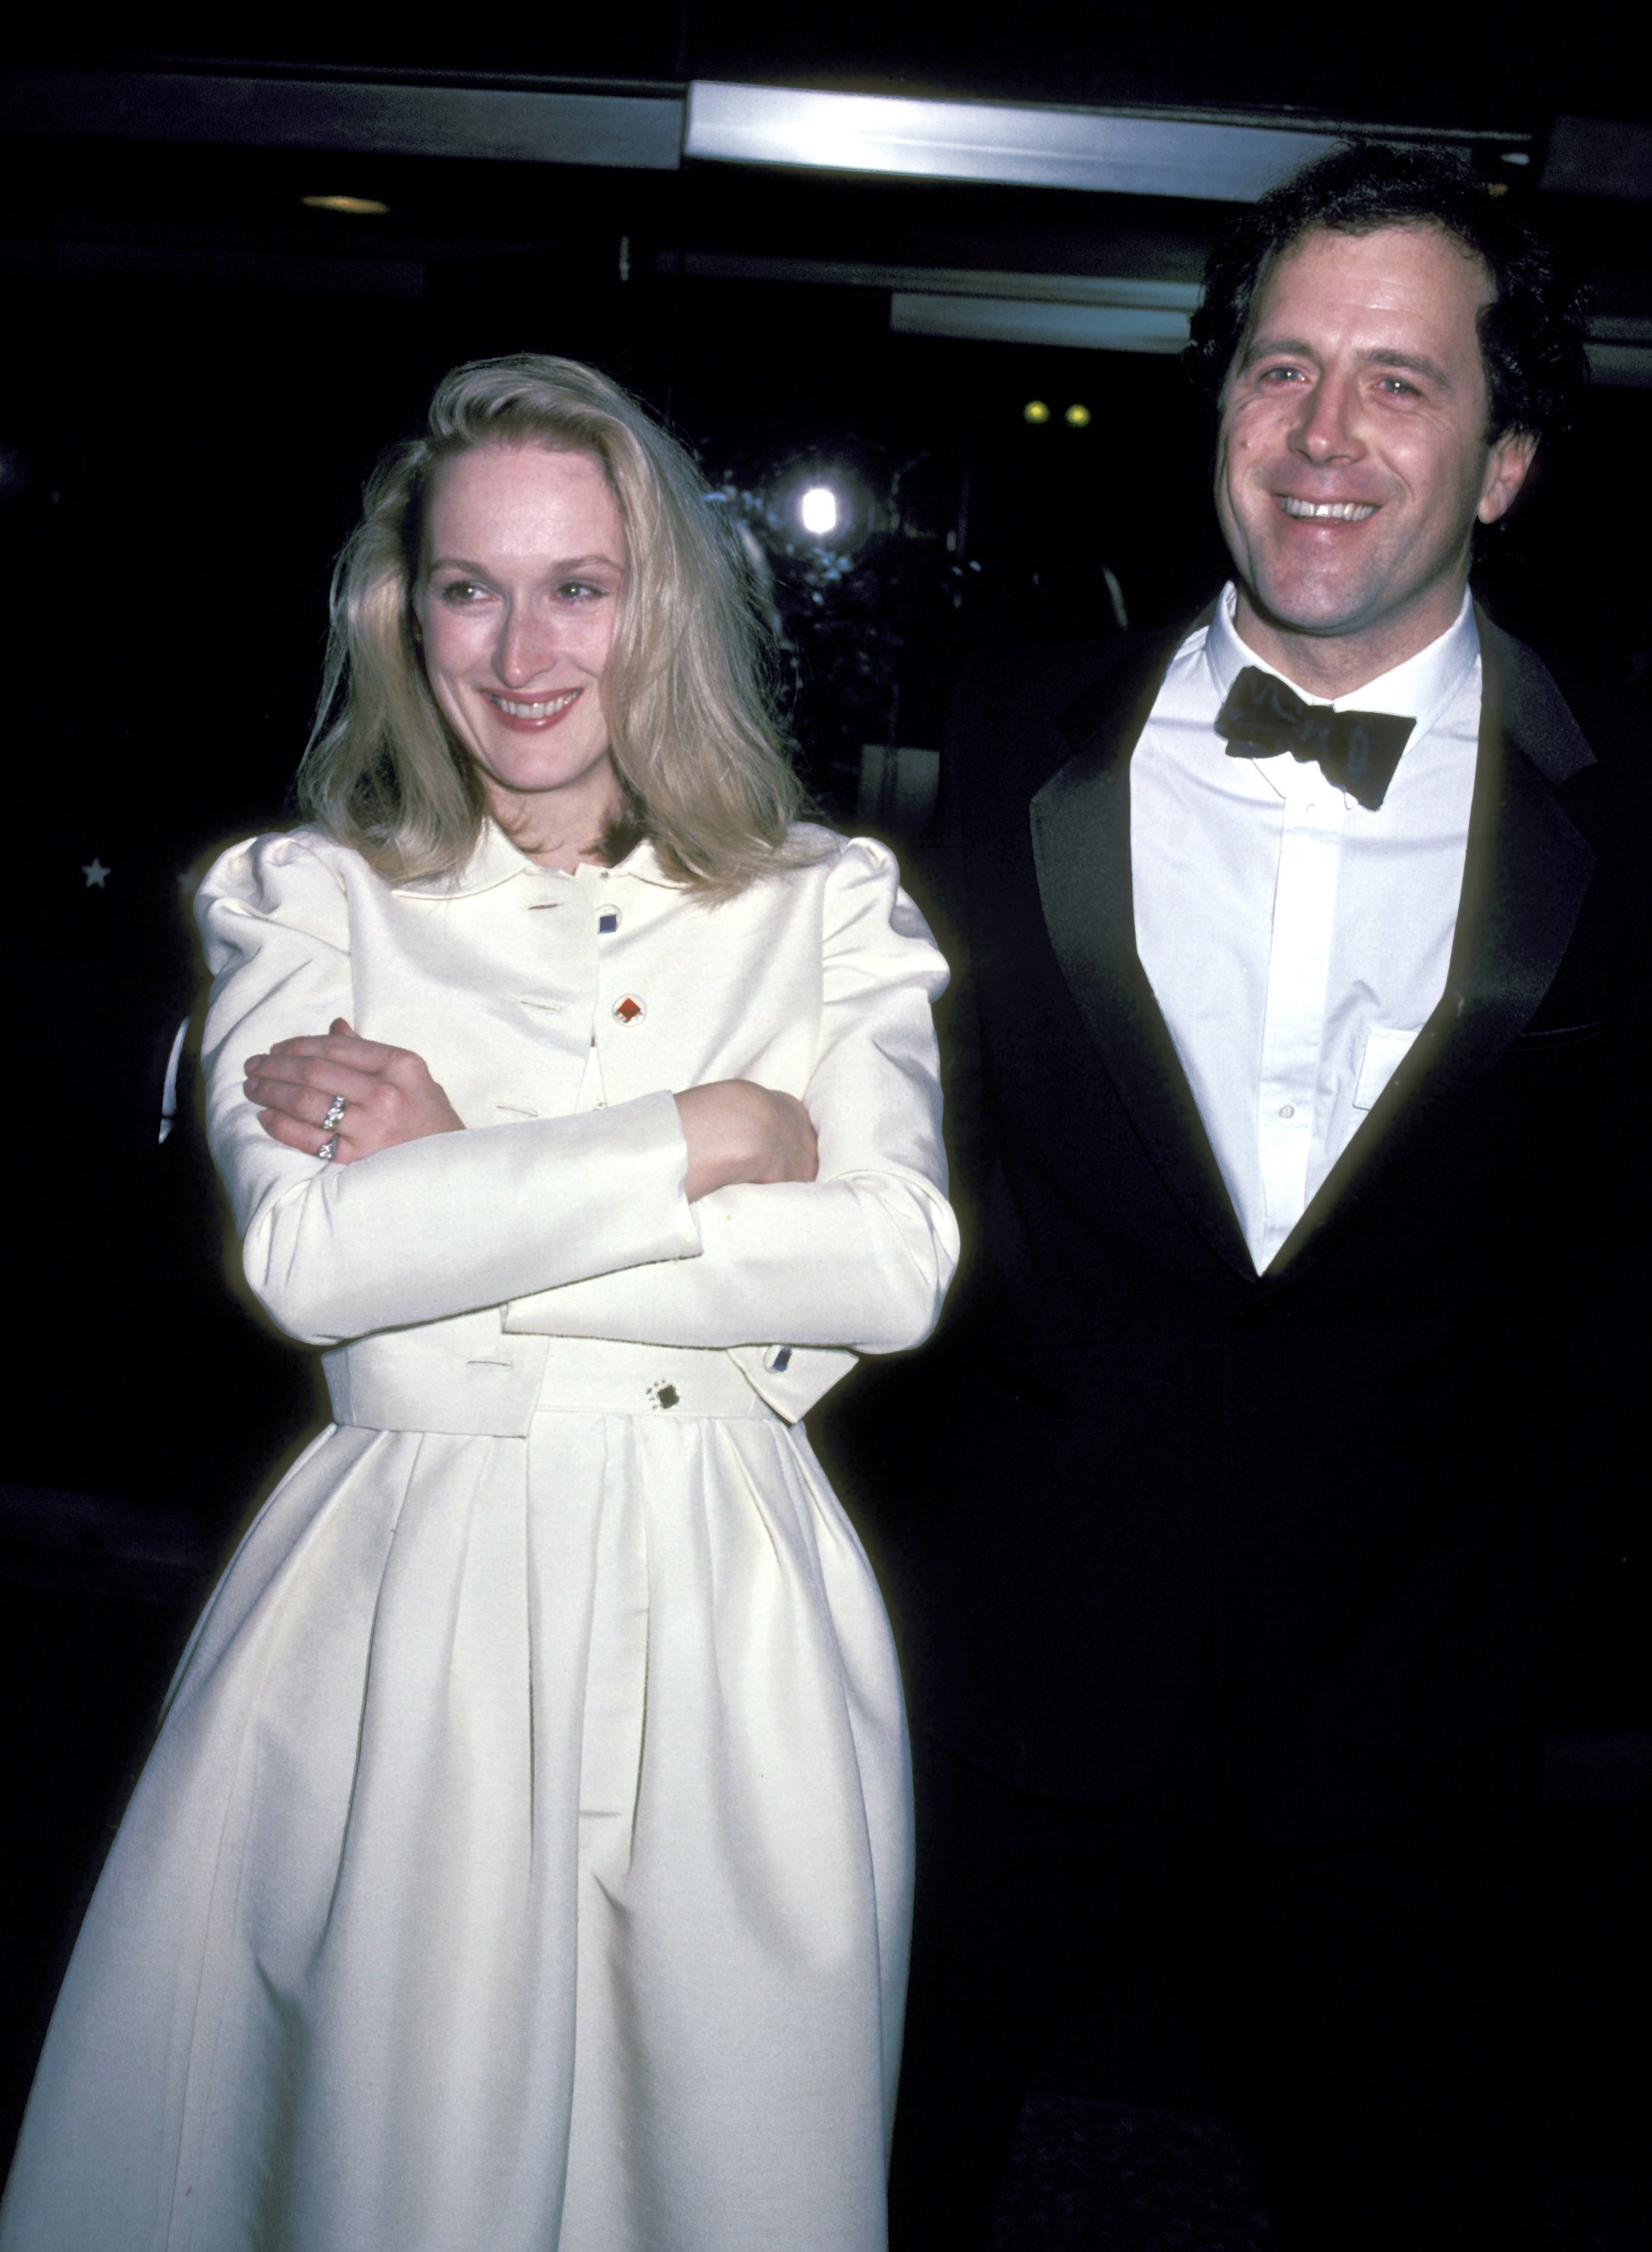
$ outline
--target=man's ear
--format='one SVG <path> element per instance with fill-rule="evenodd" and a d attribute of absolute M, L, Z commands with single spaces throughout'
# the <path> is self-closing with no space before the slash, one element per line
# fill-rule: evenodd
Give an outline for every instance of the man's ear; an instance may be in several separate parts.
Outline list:
<path fill-rule="evenodd" d="M 1538 441 L 1536 434 L 1514 428 L 1492 441 L 1476 515 L 1481 523 L 1489 525 L 1503 516 L 1517 497 L 1535 458 Z"/>

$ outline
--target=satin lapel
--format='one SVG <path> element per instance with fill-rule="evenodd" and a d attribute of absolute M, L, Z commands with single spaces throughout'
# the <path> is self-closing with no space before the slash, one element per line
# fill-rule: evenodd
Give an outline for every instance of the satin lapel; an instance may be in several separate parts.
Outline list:
<path fill-rule="evenodd" d="M 1160 1176 L 1185 1216 L 1218 1256 L 1249 1279 L 1255 1272 L 1189 1085 L 1136 951 L 1131 869 L 1129 761 L 1181 635 L 1168 640 L 1150 644 L 1079 699 L 1059 722 L 1075 754 L 1037 792 L 1031 807 L 1032 841 L 1044 918 L 1068 989 Z"/>
<path fill-rule="evenodd" d="M 1594 863 L 1594 852 L 1562 810 L 1544 774 L 1558 781 L 1592 761 L 1586 746 L 1548 676 L 1534 657 L 1482 622 L 1485 688 L 1462 897 L 1445 994 L 1398 1071 L 1267 1271 L 1269 1284 L 1301 1272 L 1393 1178 L 1466 1088 L 1495 1063 L 1534 1013 L 1558 971 L 1586 893 Z"/>

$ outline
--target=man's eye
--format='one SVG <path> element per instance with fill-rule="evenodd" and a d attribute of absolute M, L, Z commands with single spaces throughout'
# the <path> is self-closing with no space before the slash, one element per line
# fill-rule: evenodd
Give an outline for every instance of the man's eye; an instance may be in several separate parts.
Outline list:
<path fill-rule="evenodd" d="M 1383 379 L 1381 387 L 1391 395 L 1397 396 L 1413 397 L 1420 395 L 1417 386 L 1402 378 L 1390 375 Z"/>
<path fill-rule="evenodd" d="M 1302 371 L 1294 366 L 1268 366 L 1260 372 L 1257 379 L 1260 383 L 1274 386 L 1281 386 L 1302 380 Z"/>

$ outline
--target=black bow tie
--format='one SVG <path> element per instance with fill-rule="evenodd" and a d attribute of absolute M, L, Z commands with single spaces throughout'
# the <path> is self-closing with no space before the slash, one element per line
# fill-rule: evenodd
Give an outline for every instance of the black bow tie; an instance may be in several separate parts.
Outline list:
<path fill-rule="evenodd" d="M 1327 778 L 1373 811 L 1381 805 L 1415 722 L 1411 719 L 1382 712 L 1333 712 L 1329 705 L 1308 705 L 1282 678 L 1248 665 L 1239 671 L 1214 723 L 1217 732 L 1227 739 L 1227 755 L 1250 758 L 1268 757 L 1288 749 L 1298 761 L 1317 760 Z"/>

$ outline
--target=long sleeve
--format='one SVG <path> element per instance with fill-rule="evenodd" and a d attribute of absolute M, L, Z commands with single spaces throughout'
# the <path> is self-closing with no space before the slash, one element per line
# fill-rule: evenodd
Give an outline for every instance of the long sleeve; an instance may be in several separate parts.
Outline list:
<path fill-rule="evenodd" d="M 930 1004 L 945 984 L 946 969 L 921 917 L 900 889 L 893 858 L 882 845 L 857 839 L 843 849 L 823 883 L 822 1004 L 818 1047 L 802 1097 L 819 1136 L 819 1174 L 815 1183 L 728 1187 L 700 1201 L 700 1255 L 614 1271 L 518 1300 L 505 1313 L 506 1331 L 700 1346 L 774 1344 L 889 1352 L 919 1344 L 933 1327 L 957 1259 L 957 1233 L 947 1199 L 937 1060 Z"/>
<path fill-rule="evenodd" d="M 301 837 L 272 836 L 232 849 L 203 882 L 196 906 L 214 980 L 204 1042 L 209 1139 L 234 1210 L 248 1286 L 276 1322 L 301 1342 L 328 1344 L 384 1329 L 429 1322 L 634 1262 L 670 1260 L 698 1252 L 701 1231 L 685 1197 L 686 1149 L 674 1099 L 665 1091 L 593 1113 L 484 1124 L 406 1143 L 344 1168 L 326 1167 L 270 1138 L 242 1091 L 245 1059 L 284 1038 L 323 1030 L 335 1017 L 356 1018 L 349 892 L 336 858 Z"/>

